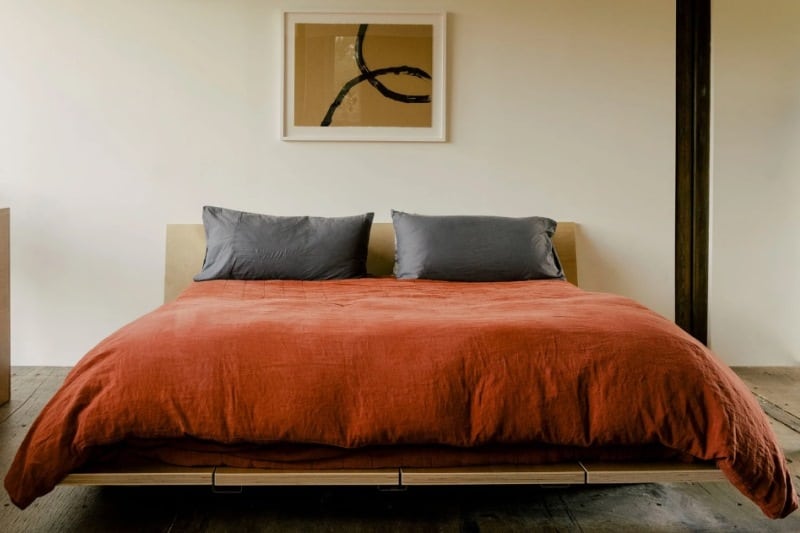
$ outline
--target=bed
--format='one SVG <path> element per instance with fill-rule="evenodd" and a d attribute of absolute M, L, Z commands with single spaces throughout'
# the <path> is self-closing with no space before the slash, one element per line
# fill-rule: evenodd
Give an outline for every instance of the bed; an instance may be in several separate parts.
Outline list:
<path fill-rule="evenodd" d="M 165 305 L 113 333 L 82 359 L 31 428 L 4 482 L 13 502 L 22 508 L 60 484 L 83 485 L 206 485 L 220 489 L 257 485 L 311 485 L 592 484 L 729 480 L 773 519 L 789 515 L 798 501 L 782 453 L 758 404 L 738 377 L 704 347 L 668 321 L 627 298 L 579 290 L 574 224 L 561 222 L 553 239 L 567 279 L 494 283 L 395 280 L 390 275 L 395 255 L 392 224 L 372 224 L 367 267 L 373 278 L 330 281 L 192 281 L 204 259 L 205 237 L 202 225 L 170 225 L 167 229 Z"/>

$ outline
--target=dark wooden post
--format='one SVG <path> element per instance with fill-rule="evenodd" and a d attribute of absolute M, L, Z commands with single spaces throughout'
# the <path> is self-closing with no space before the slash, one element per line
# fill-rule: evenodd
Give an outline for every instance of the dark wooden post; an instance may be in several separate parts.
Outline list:
<path fill-rule="evenodd" d="M 703 343 L 707 343 L 708 301 L 709 201 L 710 116 L 710 0 L 676 0 L 676 161 L 675 314 L 677 324 Z"/>

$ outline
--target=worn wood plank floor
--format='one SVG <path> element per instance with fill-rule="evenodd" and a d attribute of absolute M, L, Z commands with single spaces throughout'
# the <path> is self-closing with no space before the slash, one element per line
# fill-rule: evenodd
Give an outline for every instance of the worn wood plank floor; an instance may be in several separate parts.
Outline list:
<path fill-rule="evenodd" d="M 689 484 L 647 484 L 623 486 L 550 488 L 518 487 L 409 488 L 406 492 L 382 492 L 369 488 L 246 488 L 242 494 L 215 494 L 208 488 L 181 487 L 131 488 L 60 487 L 22 512 L 12 505 L 5 491 L 0 491 L 0 532 L 100 531 L 282 531 L 382 531 L 492 532 L 497 531 L 748 531 L 800 531 L 800 511 L 781 521 L 771 521 L 727 483 L 693 483 Z M 14 367 L 12 377 L 12 401 L 0 408 L 0 471 L 4 475 L 31 422 L 62 382 L 68 369 L 47 367 Z M 800 428 L 792 425 L 800 420 L 800 368 L 743 368 L 737 370 L 772 416 L 773 426 L 792 463 L 796 486 L 800 480 Z"/>

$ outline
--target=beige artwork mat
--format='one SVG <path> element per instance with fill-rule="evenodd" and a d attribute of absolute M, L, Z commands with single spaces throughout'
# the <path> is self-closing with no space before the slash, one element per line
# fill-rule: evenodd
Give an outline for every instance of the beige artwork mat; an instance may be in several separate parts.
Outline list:
<path fill-rule="evenodd" d="M 330 116 L 329 127 L 432 127 L 432 106 L 430 102 L 433 85 L 430 77 L 433 67 L 433 27 L 429 25 L 383 24 L 321 24 L 303 23 L 295 27 L 295 60 L 294 125 L 299 126 L 324 126 L 325 118 Z"/>

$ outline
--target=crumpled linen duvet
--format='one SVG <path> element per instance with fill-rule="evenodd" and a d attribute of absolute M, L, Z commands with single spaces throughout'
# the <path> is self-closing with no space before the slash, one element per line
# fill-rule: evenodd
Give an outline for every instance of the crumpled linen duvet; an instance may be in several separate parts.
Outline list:
<path fill-rule="evenodd" d="M 179 298 L 130 323 L 101 342 L 79 362 L 29 430 L 6 477 L 5 486 L 14 504 L 24 508 L 94 457 L 126 440 L 189 439 L 226 445 L 316 445 L 356 451 L 376 446 L 482 448 L 509 445 L 563 447 L 570 450 L 659 446 L 699 459 L 714 461 L 733 484 L 772 518 L 787 516 L 797 507 L 797 497 L 781 450 L 762 410 L 741 380 L 715 356 L 670 321 L 620 295 L 587 292 L 561 280 L 490 283 L 466 283 L 381 278 L 332 281 L 196 281 Z"/>

